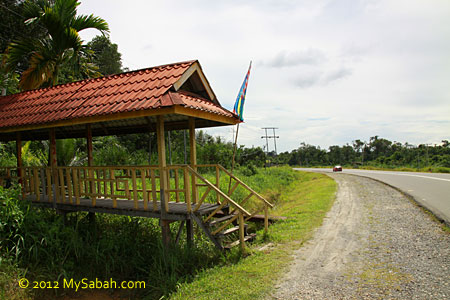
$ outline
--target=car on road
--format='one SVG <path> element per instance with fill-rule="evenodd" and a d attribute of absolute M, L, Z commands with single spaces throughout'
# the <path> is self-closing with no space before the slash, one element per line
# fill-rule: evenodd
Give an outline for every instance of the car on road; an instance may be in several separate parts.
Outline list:
<path fill-rule="evenodd" d="M 338 165 L 333 167 L 333 172 L 341 172 L 342 171 L 342 167 Z"/>

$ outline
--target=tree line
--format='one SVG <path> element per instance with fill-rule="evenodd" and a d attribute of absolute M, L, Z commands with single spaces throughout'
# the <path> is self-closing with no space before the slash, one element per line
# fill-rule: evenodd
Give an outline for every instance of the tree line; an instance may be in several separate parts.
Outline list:
<path fill-rule="evenodd" d="M 415 146 L 407 142 L 403 144 L 398 142 L 393 142 L 378 136 L 372 136 L 368 142 L 358 139 L 353 141 L 351 145 L 347 144 L 342 146 L 335 145 L 331 146 L 327 149 L 321 149 L 320 147 L 303 143 L 296 149 L 290 152 L 285 152 L 278 155 L 277 161 L 281 163 L 286 163 L 290 165 L 311 166 L 330 166 L 335 165 L 360 166 L 365 165 L 391 168 L 396 167 L 424 168 L 433 166 L 450 168 L 450 148 L 448 140 L 443 140 L 441 144 L 421 144 Z"/>

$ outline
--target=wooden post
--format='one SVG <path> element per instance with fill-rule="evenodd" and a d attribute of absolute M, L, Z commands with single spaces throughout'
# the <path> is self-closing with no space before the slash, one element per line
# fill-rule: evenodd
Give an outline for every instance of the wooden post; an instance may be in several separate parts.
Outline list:
<path fill-rule="evenodd" d="M 195 170 L 197 170 L 197 166 L 196 168 L 197 163 L 196 150 L 195 128 L 195 120 L 193 117 L 189 117 L 189 128 L 190 150 L 190 163 L 191 167 Z M 192 199 L 194 204 L 197 203 L 198 199 L 198 193 L 196 177 L 192 175 Z"/>
<path fill-rule="evenodd" d="M 22 143 L 21 134 L 19 131 L 16 136 L 16 151 L 17 165 L 17 169 L 19 180 L 20 185 L 21 183 L 22 193 L 22 197 L 25 198 L 25 185 L 23 181 L 23 170 L 22 151 Z"/>
<path fill-rule="evenodd" d="M 92 132 L 91 125 L 87 123 L 86 130 L 87 147 L 88 165 L 89 167 L 93 166 L 93 155 L 92 136 Z"/>
<path fill-rule="evenodd" d="M 245 229 L 243 213 L 240 210 L 239 213 L 239 232 L 240 248 L 243 253 L 245 250 Z"/>
<path fill-rule="evenodd" d="M 194 235 L 193 226 L 193 222 L 190 218 L 186 220 L 186 224 L 187 244 L 188 246 L 192 246 L 193 245 Z"/>
<path fill-rule="evenodd" d="M 52 188 L 53 201 L 54 203 L 58 201 L 59 196 L 59 192 L 57 187 L 58 181 L 58 176 L 56 168 L 57 167 L 57 163 L 56 142 L 56 136 L 55 129 L 51 127 L 49 135 L 50 143 L 50 163 L 52 178 L 53 184 L 52 182 L 51 190 Z"/>
<path fill-rule="evenodd" d="M 92 167 L 93 165 L 93 156 L 92 135 L 92 131 L 91 124 L 87 124 L 86 127 L 87 152 L 88 163 L 88 167 Z M 95 214 L 94 212 L 90 212 L 89 211 L 88 216 L 89 221 L 91 224 L 95 222 Z M 89 192 L 91 195 L 94 191 L 93 192 L 94 186 L 94 182 L 90 180 L 89 187 Z M 89 170 L 89 177 L 93 178 L 94 174 L 93 170 Z M 93 206 L 95 206 L 96 202 L 95 196 L 93 196 L 92 203 Z"/>
<path fill-rule="evenodd" d="M 157 116 L 157 134 L 158 156 L 158 161 L 160 172 L 160 189 L 164 191 L 165 210 L 167 213 L 169 208 L 168 205 L 169 199 L 167 191 L 168 187 L 167 176 L 167 168 L 165 148 L 164 127 L 164 116 Z M 163 198 L 163 195 L 160 196 Z"/>
<path fill-rule="evenodd" d="M 163 244 L 167 247 L 170 242 L 170 221 L 164 218 L 164 217 L 169 210 L 168 203 L 169 202 L 167 188 L 168 188 L 167 175 L 167 169 L 165 148 L 164 125 L 164 116 L 157 116 L 157 123 L 156 129 L 157 137 L 158 161 L 160 172 L 159 177 L 160 181 L 160 185 L 161 215 L 161 223 L 162 236 Z"/>

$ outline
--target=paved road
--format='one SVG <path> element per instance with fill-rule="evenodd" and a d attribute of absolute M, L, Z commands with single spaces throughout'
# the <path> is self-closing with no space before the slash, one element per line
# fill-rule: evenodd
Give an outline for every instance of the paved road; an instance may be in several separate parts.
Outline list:
<path fill-rule="evenodd" d="M 338 187 L 335 202 L 325 218 L 321 227 L 315 232 L 314 237 L 294 253 L 294 259 L 289 271 L 282 275 L 271 296 L 265 300 L 332 299 L 412 299 L 450 299 L 450 235 L 401 193 L 387 185 L 365 177 L 342 174 L 328 174 L 337 181 Z"/>
<path fill-rule="evenodd" d="M 434 173 L 402 172 L 363 170 L 358 170 L 344 169 L 342 173 L 350 174 L 372 178 L 379 180 L 397 188 L 409 194 L 414 197 L 416 201 L 429 210 L 439 218 L 450 225 L 450 174 Z M 332 172 L 332 169 L 296 168 L 298 170 L 316 172 Z"/>

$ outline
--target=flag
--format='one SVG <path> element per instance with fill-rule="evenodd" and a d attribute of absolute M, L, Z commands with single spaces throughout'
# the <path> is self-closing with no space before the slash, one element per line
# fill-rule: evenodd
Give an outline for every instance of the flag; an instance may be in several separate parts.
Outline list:
<path fill-rule="evenodd" d="M 239 92 L 234 106 L 233 112 L 238 115 L 239 118 L 242 123 L 243 121 L 243 108 L 245 100 L 246 93 L 251 66 L 251 61 L 250 64 L 249 68 Z"/>

